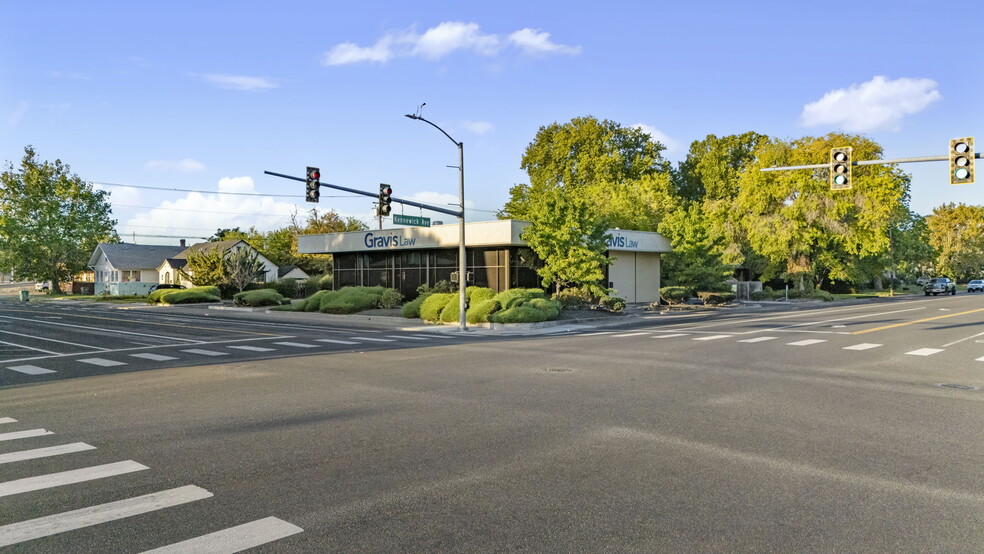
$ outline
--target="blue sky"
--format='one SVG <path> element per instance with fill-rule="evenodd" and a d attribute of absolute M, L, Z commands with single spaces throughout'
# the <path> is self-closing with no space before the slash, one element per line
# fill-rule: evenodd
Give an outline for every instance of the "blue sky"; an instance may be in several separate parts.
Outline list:
<path fill-rule="evenodd" d="M 753 131 L 787 139 L 839 130 L 861 132 L 882 144 L 887 158 L 946 154 L 949 138 L 984 134 L 984 77 L 978 60 L 980 43 L 968 5 L 913 0 L 840 3 L 768 2 L 448 2 L 339 3 L 290 0 L 277 2 L 5 2 L 0 49 L 0 146 L 3 160 L 17 163 L 30 143 L 43 159 L 61 159 L 85 180 L 134 186 L 99 186 L 109 191 L 123 240 L 166 245 L 178 240 L 147 235 L 207 237 L 219 227 L 283 228 L 293 210 L 332 208 L 373 225 L 371 199 L 323 189 L 320 204 L 303 203 L 303 184 L 264 175 L 264 169 L 302 177 L 307 165 L 320 166 L 324 182 L 375 192 L 382 181 L 393 185 L 394 196 L 435 204 L 457 203 L 457 148 L 434 128 L 402 116 L 426 101 L 423 115 L 464 143 L 467 217 L 472 221 L 493 219 L 514 184 L 528 181 L 519 160 L 540 126 L 588 115 L 646 129 L 667 146 L 666 157 L 676 164 L 694 139 Z M 912 207 L 923 215 L 944 202 L 984 203 L 983 184 L 950 186 L 945 161 L 903 165 L 913 176 Z M 206 194 L 142 189 L 135 186 L 214 191 Z M 224 195 L 217 191 L 262 194 L 267 196 Z"/>

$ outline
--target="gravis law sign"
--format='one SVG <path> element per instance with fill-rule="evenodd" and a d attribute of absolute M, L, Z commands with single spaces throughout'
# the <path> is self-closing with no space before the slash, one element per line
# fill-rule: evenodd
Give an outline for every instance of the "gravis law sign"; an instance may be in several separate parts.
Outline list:
<path fill-rule="evenodd" d="M 416 241 L 416 237 L 406 237 L 393 234 L 377 234 L 373 232 L 367 232 L 364 237 L 364 244 L 366 248 L 373 249 L 378 249 L 404 247 L 410 247 L 415 245 Z"/>
<path fill-rule="evenodd" d="M 633 240 L 621 235 L 614 235 L 605 240 L 609 248 L 626 249 L 634 249 L 639 247 L 639 243 L 638 240 Z"/>

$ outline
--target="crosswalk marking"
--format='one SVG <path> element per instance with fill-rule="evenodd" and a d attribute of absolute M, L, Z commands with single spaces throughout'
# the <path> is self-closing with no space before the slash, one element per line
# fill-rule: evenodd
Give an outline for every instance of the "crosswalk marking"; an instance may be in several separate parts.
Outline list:
<path fill-rule="evenodd" d="M 11 524 L 0 527 L 0 547 L 7 546 L 35 539 L 141 514 L 211 497 L 212 493 L 202 488 L 191 485 L 132 498 Z"/>
<path fill-rule="evenodd" d="M 10 440 L 14 440 L 24 438 L 28 438 L 53 434 L 53 432 L 42 429 L 31 429 L 33 430 L 18 431 L 16 432 L 0 433 L 0 442 Z"/>
<path fill-rule="evenodd" d="M 927 356 L 935 354 L 944 350 L 942 349 L 924 348 L 919 349 L 904 353 L 907 355 L 922 356 Z"/>
<path fill-rule="evenodd" d="M 701 341 L 705 341 L 714 340 L 731 337 L 733 335 L 727 335 L 721 334 L 723 335 L 713 335 L 700 337 L 696 337 L 690 340 Z"/>
<path fill-rule="evenodd" d="M 879 347 L 883 345 L 880 344 L 868 343 L 860 343 L 860 344 L 849 346 L 842 349 L 847 350 L 861 351 Z"/>
<path fill-rule="evenodd" d="M 754 343 L 772 340 L 774 340 L 779 337 L 764 336 L 760 336 L 762 337 L 758 337 L 747 339 L 743 339 L 735 341 L 741 343 Z"/>
<path fill-rule="evenodd" d="M 96 365 L 102 367 L 110 367 L 124 365 L 128 365 L 124 362 L 117 361 L 100 358 L 89 358 L 85 359 L 80 359 L 76 361 L 87 364 Z"/>
<path fill-rule="evenodd" d="M 242 346 L 229 346 L 229 348 L 249 351 L 258 352 L 266 352 L 273 351 L 276 349 L 261 347 L 244 345 Z"/>
<path fill-rule="evenodd" d="M 30 375 L 38 375 L 50 373 L 55 373 L 55 371 L 47 369 L 32 365 L 22 365 L 20 366 L 10 366 L 6 368 L 8 369 Z"/>
<path fill-rule="evenodd" d="M 150 469 L 148 467 L 131 460 L 113 463 L 66 471 L 33 477 L 25 478 L 0 483 L 0 497 L 65 485 L 77 483 Z"/>
<path fill-rule="evenodd" d="M 829 342 L 825 339 L 806 339 L 797 341 L 790 342 L 784 344 L 791 346 L 807 346 Z"/>
<path fill-rule="evenodd" d="M 17 420 L 9 417 L 0 417 L 0 424 L 12 423 L 17 422 Z"/>
<path fill-rule="evenodd" d="M 387 335 L 387 337 L 392 338 L 408 340 L 430 340 L 429 338 L 425 337 L 412 336 L 396 335 Z"/>
<path fill-rule="evenodd" d="M 202 349 L 189 349 L 180 351 L 183 352 L 208 356 L 221 356 L 228 355 L 228 353 Z"/>
<path fill-rule="evenodd" d="M 79 442 L 69 444 L 8 453 L 4 454 L 0 454 L 0 464 L 8 463 L 27 460 L 72 453 L 95 449 L 96 447 L 83 443 Z"/>
<path fill-rule="evenodd" d="M 309 344 L 305 343 L 287 342 L 276 342 L 272 344 L 302 348 L 316 348 L 320 345 Z"/>
<path fill-rule="evenodd" d="M 613 338 L 630 337 L 635 336 L 646 335 L 649 333 L 647 332 L 637 332 L 635 333 L 629 333 L 613 335 L 612 334 Z"/>
<path fill-rule="evenodd" d="M 673 333 L 675 334 L 657 335 L 652 338 L 662 339 L 673 338 L 679 337 L 686 336 L 690 335 L 687 333 Z"/>
<path fill-rule="evenodd" d="M 137 354 L 132 354 L 129 356 L 133 357 L 151 360 L 154 361 L 165 361 L 178 359 L 175 357 L 169 356 L 151 353 L 139 353 Z"/>
<path fill-rule="evenodd" d="M 303 532 L 302 528 L 274 517 L 269 517 L 237 526 L 145 552 L 142 554 L 180 554 L 211 553 L 232 553 L 248 549 L 298 533 Z"/>
<path fill-rule="evenodd" d="M 984 357 L 979 357 L 981 358 L 978 358 L 974 361 L 979 361 L 984 362 Z"/>
<path fill-rule="evenodd" d="M 351 345 L 359 344 L 358 342 L 341 340 L 331 339 L 315 339 L 319 342 L 334 343 L 338 344 Z"/>
<path fill-rule="evenodd" d="M 393 339 L 389 339 L 375 338 L 368 337 L 354 336 L 349 338 L 353 340 L 361 340 L 377 342 L 397 342 Z"/>

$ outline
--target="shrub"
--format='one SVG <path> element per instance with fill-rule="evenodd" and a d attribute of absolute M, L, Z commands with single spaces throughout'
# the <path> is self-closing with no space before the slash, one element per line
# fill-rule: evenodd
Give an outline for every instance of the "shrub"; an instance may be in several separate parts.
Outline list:
<path fill-rule="evenodd" d="M 510 308 L 494 313 L 489 316 L 489 321 L 496 323 L 535 323 L 547 320 L 543 312 L 535 308 L 523 305 Z"/>
<path fill-rule="evenodd" d="M 706 305 L 719 305 L 734 300 L 736 294 L 729 292 L 698 292 L 697 295 Z"/>
<path fill-rule="evenodd" d="M 599 301 L 600 305 L 607 310 L 613 312 L 620 312 L 624 310 L 627 304 L 625 299 L 618 297 L 603 296 Z"/>
<path fill-rule="evenodd" d="M 560 302 L 564 309 L 580 309 L 589 304 L 593 303 L 594 297 L 590 291 L 586 288 L 569 288 L 560 291 L 552 295 L 554 299 Z"/>
<path fill-rule="evenodd" d="M 459 294 L 452 294 L 453 298 L 446 303 L 440 314 L 440 321 L 447 323 L 459 322 L 461 313 Z"/>
<path fill-rule="evenodd" d="M 274 290 L 281 295 L 287 298 L 293 298 L 297 295 L 299 288 L 297 280 L 287 278 L 289 279 L 281 279 L 271 284 Z"/>
<path fill-rule="evenodd" d="M 329 274 L 325 274 L 320 277 L 318 284 L 318 290 L 333 290 L 333 276 Z"/>
<path fill-rule="evenodd" d="M 422 316 L 420 314 L 421 310 L 421 306 L 426 299 L 432 294 L 430 292 L 422 294 L 412 301 L 407 303 L 402 307 L 401 312 L 402 317 L 407 318 L 418 318 Z"/>
<path fill-rule="evenodd" d="M 438 293 L 450 293 L 458 290 L 458 284 L 445 280 L 438 281 L 432 286 L 425 284 L 420 285 L 417 289 L 418 295 Z"/>
<path fill-rule="evenodd" d="M 492 299 L 496 294 L 491 288 L 473 286 L 466 288 L 466 297 L 469 305 Z"/>
<path fill-rule="evenodd" d="M 152 291 L 148 297 L 148 303 L 159 303 L 163 302 L 172 303 L 163 299 L 163 297 L 169 294 L 177 292 L 199 292 L 209 296 L 214 296 L 219 297 L 220 295 L 218 287 L 214 286 L 203 286 L 201 287 L 193 287 L 185 289 L 161 289 Z"/>
<path fill-rule="evenodd" d="M 456 299 L 455 293 L 432 293 L 423 302 L 420 309 L 420 315 L 421 319 L 431 322 L 436 322 L 440 321 L 440 316 L 443 309 L 452 299 Z"/>
<path fill-rule="evenodd" d="M 342 314 L 350 314 L 374 308 L 379 305 L 380 299 L 385 288 L 380 286 L 373 287 L 345 287 L 336 291 L 326 291 L 321 298 L 319 310 L 323 313 Z"/>
<path fill-rule="evenodd" d="M 319 310 L 320 308 L 322 297 L 329 293 L 331 291 L 318 291 L 306 299 L 299 302 L 295 307 L 296 311 L 314 312 Z"/>
<path fill-rule="evenodd" d="M 535 298 L 540 298 L 547 299 L 542 289 L 513 288 L 515 289 L 508 289 L 499 293 L 494 297 L 504 309 L 522 305 L 526 302 Z"/>
<path fill-rule="evenodd" d="M 391 288 L 387 288 L 382 293 L 380 297 L 379 304 L 379 308 L 389 309 L 396 308 L 403 301 L 403 295 L 398 290 Z"/>
<path fill-rule="evenodd" d="M 466 314 L 466 321 L 473 324 L 484 323 L 488 322 L 490 315 L 501 309 L 501 305 L 495 299 L 489 299 L 471 303 Z"/>
<path fill-rule="evenodd" d="M 233 299 L 236 306 L 249 306 L 254 307 L 282 305 L 287 299 L 275 290 L 271 289 L 258 289 L 260 290 L 246 291 L 236 294 Z"/>
<path fill-rule="evenodd" d="M 679 286 L 668 286 L 660 288 L 660 297 L 669 304 L 679 304 L 685 302 L 691 297 L 690 288 Z"/>
<path fill-rule="evenodd" d="M 172 289 L 169 294 L 166 294 L 161 297 L 161 301 L 168 304 L 184 304 L 199 303 L 220 302 L 221 298 L 217 295 L 211 295 L 199 290 L 192 289 L 180 290 L 176 290 Z"/>
<path fill-rule="evenodd" d="M 762 301 L 771 299 L 771 295 L 770 291 L 761 290 L 759 291 L 754 291 L 750 293 L 750 299 L 754 301 Z"/>
<path fill-rule="evenodd" d="M 523 304 L 524 307 L 529 307 L 541 311 L 545 317 L 545 321 L 553 320 L 557 318 L 562 310 L 562 306 L 559 301 L 542 298 L 534 298 Z"/>

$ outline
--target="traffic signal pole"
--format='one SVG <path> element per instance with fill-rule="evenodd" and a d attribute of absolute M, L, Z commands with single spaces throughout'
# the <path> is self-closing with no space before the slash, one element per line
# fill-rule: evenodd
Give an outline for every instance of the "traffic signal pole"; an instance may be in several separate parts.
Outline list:
<path fill-rule="evenodd" d="M 856 161 L 852 162 L 851 166 L 874 165 L 900 163 L 927 162 L 936 161 L 950 161 L 949 155 L 945 156 L 934 156 L 916 157 L 881 160 L 872 160 Z M 826 168 L 830 167 L 830 163 L 823 163 L 821 164 L 816 164 L 796 166 L 791 166 L 760 168 L 761 172 L 792 170 Z M 974 159 L 980 159 L 984 158 L 981 152 L 977 152 Z"/>

